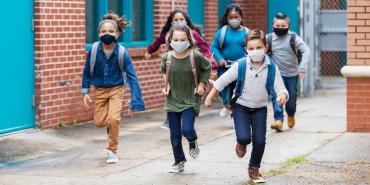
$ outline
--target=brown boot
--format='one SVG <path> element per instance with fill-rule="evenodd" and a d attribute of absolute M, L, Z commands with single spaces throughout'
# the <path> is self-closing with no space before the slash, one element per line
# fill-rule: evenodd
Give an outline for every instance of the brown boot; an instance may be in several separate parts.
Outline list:
<path fill-rule="evenodd" d="M 236 146 L 235 150 L 238 157 L 241 158 L 245 156 L 246 152 L 246 145 L 243 145 L 238 143 Z"/>
<path fill-rule="evenodd" d="M 280 120 L 275 120 L 275 122 L 271 125 L 271 129 L 274 129 L 278 132 L 282 132 L 283 130 L 283 122 Z"/>
<path fill-rule="evenodd" d="M 288 116 L 288 126 L 289 128 L 293 128 L 295 125 L 295 116 Z"/>
<path fill-rule="evenodd" d="M 249 177 L 252 182 L 255 183 L 265 183 L 266 181 L 262 175 L 262 174 L 259 173 L 259 168 L 253 167 L 249 167 L 248 170 Z"/>

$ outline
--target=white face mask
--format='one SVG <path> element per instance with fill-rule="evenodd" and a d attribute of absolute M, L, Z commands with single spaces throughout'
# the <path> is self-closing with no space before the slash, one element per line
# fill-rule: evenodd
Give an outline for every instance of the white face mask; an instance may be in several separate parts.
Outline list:
<path fill-rule="evenodd" d="M 187 25 L 187 21 L 185 20 L 180 20 L 178 21 L 174 21 L 173 20 L 172 25 L 177 24 L 181 25 L 179 26 L 183 26 Z"/>
<path fill-rule="evenodd" d="M 235 29 L 237 29 L 241 24 L 241 19 L 230 19 L 228 22 L 231 27 Z"/>
<path fill-rule="evenodd" d="M 260 49 L 256 50 L 249 50 L 247 51 L 248 53 L 249 58 L 250 56 L 251 61 L 255 61 L 258 62 L 263 61 L 263 60 L 265 56 L 265 50 L 263 49 Z"/>
<path fill-rule="evenodd" d="M 189 41 L 171 41 L 170 45 L 177 53 L 181 53 L 185 51 L 190 45 Z"/>

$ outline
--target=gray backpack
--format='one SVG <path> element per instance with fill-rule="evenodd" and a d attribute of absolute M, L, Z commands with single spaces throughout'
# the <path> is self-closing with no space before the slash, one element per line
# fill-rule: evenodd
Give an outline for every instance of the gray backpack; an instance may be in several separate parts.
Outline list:
<path fill-rule="evenodd" d="M 219 48 L 221 49 L 223 46 L 227 30 L 229 26 L 228 25 L 224 25 L 221 30 L 221 32 L 219 40 Z M 247 34 L 249 31 L 249 29 L 247 27 L 243 26 L 241 26 L 245 31 Z"/>
<path fill-rule="evenodd" d="M 124 83 L 126 83 L 127 79 L 126 73 L 124 67 L 124 61 L 123 57 L 125 50 L 125 48 L 123 46 L 119 45 L 119 50 L 118 57 L 119 65 L 122 75 Z M 92 47 L 91 51 L 90 60 L 90 76 L 92 77 L 96 61 L 97 50 L 98 48 L 99 42 L 95 42 Z"/>

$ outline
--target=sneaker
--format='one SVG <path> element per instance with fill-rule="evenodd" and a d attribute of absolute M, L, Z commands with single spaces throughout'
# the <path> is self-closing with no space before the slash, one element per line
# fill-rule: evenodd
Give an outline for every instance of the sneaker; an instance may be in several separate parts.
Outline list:
<path fill-rule="evenodd" d="M 108 149 L 105 149 L 104 152 L 105 159 L 108 159 L 110 152 Z"/>
<path fill-rule="evenodd" d="M 283 122 L 280 120 L 275 120 L 275 122 L 271 125 L 271 129 L 274 129 L 278 132 L 282 132 L 283 130 Z"/>
<path fill-rule="evenodd" d="M 187 161 L 180 161 L 182 162 L 175 163 L 172 165 L 169 171 L 169 173 L 178 173 L 184 171 L 185 162 Z"/>
<path fill-rule="evenodd" d="M 189 142 L 189 153 L 191 157 L 195 159 L 196 158 L 199 156 L 200 151 L 196 140 L 192 142 Z"/>
<path fill-rule="evenodd" d="M 239 158 L 243 158 L 245 156 L 246 152 L 246 145 L 243 145 L 238 143 L 236 146 L 235 151 L 237 155 Z"/>
<path fill-rule="evenodd" d="M 234 128 L 235 128 L 235 125 L 233 117 L 231 120 L 231 127 Z"/>
<path fill-rule="evenodd" d="M 222 117 L 226 117 L 228 112 L 228 110 L 224 107 L 223 107 L 220 112 L 219 115 Z"/>
<path fill-rule="evenodd" d="M 108 150 L 106 159 L 106 163 L 109 164 L 113 164 L 118 162 L 118 156 L 111 151 Z"/>
<path fill-rule="evenodd" d="M 293 128 L 295 125 L 295 116 L 288 116 L 288 126 L 289 128 Z"/>
<path fill-rule="evenodd" d="M 167 129 L 169 129 L 169 124 L 167 119 L 161 126 L 160 124 L 160 128 L 165 129 L 169 130 Z"/>
<path fill-rule="evenodd" d="M 262 174 L 259 173 L 259 168 L 251 167 L 249 167 L 248 170 L 249 177 L 252 182 L 255 183 L 265 183 L 266 181 L 264 177 L 263 178 Z"/>

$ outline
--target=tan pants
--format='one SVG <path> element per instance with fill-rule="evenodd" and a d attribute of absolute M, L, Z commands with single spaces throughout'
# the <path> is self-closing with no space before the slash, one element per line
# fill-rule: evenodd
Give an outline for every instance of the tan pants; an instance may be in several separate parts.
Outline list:
<path fill-rule="evenodd" d="M 107 149 L 115 153 L 117 152 L 117 148 L 119 139 L 119 132 L 120 128 L 121 114 L 123 98 L 123 90 L 122 86 L 118 86 L 110 88 L 96 88 L 95 93 L 95 106 L 94 115 L 95 125 L 100 128 L 108 127 L 109 131 L 108 138 L 109 141 Z"/>

